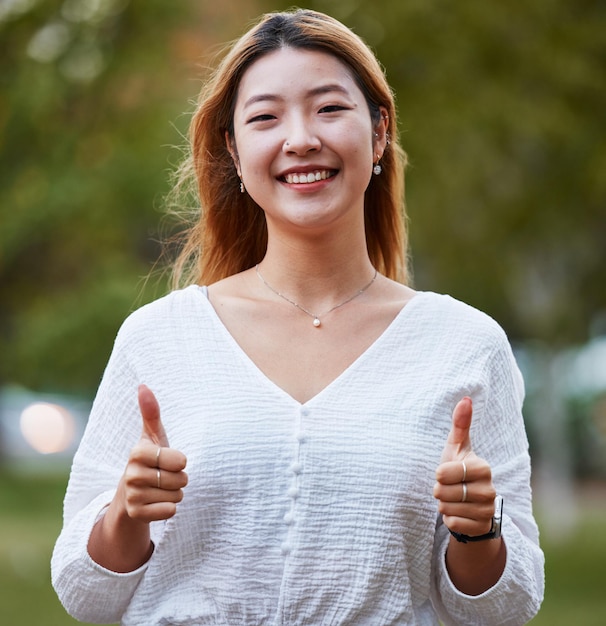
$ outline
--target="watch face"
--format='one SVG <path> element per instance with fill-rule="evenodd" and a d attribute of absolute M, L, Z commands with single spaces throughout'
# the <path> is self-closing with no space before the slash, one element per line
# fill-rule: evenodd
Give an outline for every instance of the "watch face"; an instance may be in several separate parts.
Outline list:
<path fill-rule="evenodd" d="M 491 530 L 490 534 L 495 538 L 499 538 L 501 535 L 502 515 L 503 509 L 503 498 L 500 496 L 496 496 L 495 501 L 495 512 L 493 517 Z"/>
<path fill-rule="evenodd" d="M 497 495 L 495 499 L 495 512 L 493 518 L 494 522 L 496 522 L 500 525 L 502 519 L 503 505 L 503 499 L 501 495 Z"/>

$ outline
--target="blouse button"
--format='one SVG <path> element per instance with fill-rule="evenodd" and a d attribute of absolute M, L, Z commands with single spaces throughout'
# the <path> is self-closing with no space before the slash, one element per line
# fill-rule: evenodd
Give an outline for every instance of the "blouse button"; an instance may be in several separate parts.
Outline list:
<path fill-rule="evenodd" d="M 282 555 L 287 555 L 289 554 L 291 550 L 291 546 L 289 542 L 283 542 L 281 545 L 281 551 Z"/>
<path fill-rule="evenodd" d="M 287 512 L 284 516 L 284 522 L 288 525 L 290 525 L 294 523 L 295 517 L 293 513 L 291 512 Z"/>
<path fill-rule="evenodd" d="M 294 486 L 288 489 L 287 494 L 290 498 L 296 499 L 299 495 L 299 491 L 298 487 Z"/>
<path fill-rule="evenodd" d="M 301 472 L 302 467 L 300 462 L 295 461 L 291 464 L 290 468 L 289 468 L 292 473 L 296 474 L 300 474 Z"/>

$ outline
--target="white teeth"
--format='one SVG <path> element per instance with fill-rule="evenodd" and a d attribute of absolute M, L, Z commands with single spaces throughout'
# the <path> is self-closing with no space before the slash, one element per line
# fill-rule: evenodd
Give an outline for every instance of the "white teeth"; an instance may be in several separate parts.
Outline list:
<path fill-rule="evenodd" d="M 286 182 L 290 184 L 305 184 L 327 179 L 331 176 L 328 170 L 322 170 L 308 173 L 290 174 L 286 174 L 285 177 Z"/>

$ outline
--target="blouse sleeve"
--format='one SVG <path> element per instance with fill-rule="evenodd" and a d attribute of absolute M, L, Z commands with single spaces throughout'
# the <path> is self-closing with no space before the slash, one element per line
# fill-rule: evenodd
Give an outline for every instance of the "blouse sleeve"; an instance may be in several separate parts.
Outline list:
<path fill-rule="evenodd" d="M 453 584 L 446 569 L 445 556 L 450 539 L 450 535 L 440 516 L 437 525 L 433 561 L 434 578 L 432 600 L 435 608 L 445 626 L 494 624 L 513 626 L 526 624 L 538 611 L 544 595 L 544 556 L 539 546 L 537 526 L 532 513 L 530 478 L 531 470 L 527 439 L 522 416 L 522 406 L 524 395 L 524 384 L 505 334 L 499 330 L 497 341 L 486 364 L 485 402 L 475 406 L 471 435 L 474 451 L 490 463 L 496 490 L 504 499 L 502 534 L 507 554 L 505 569 L 498 582 L 480 596 L 469 596 L 459 591 Z"/>
<path fill-rule="evenodd" d="M 117 573 L 103 568 L 89 557 L 87 546 L 92 529 L 113 497 L 127 461 L 130 450 L 139 439 L 142 427 L 137 401 L 138 379 L 128 360 L 128 337 L 123 326 L 119 334 L 95 399 L 84 435 L 74 459 L 64 502 L 63 529 L 56 543 L 51 560 L 51 577 L 56 593 L 69 614 L 79 620 L 97 623 L 118 623 L 146 569 L 146 564 L 133 572 Z M 151 523 L 152 540 L 156 539 L 161 528 L 161 523 Z"/>

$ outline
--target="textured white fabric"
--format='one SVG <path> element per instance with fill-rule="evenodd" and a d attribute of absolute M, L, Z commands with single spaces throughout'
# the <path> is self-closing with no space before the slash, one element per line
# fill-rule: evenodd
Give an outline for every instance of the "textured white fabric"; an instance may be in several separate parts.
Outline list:
<path fill-rule="evenodd" d="M 193 285 L 139 309 L 127 319 L 119 333 L 79 449 L 75 457 L 65 501 L 64 526 L 53 553 L 52 576 L 55 589 L 69 612 L 83 621 L 132 625 L 238 625 L 363 626 L 459 624 L 464 626 L 525 624 L 539 608 L 543 592 L 543 558 L 530 505 L 529 460 L 521 412 L 523 384 L 503 330 L 489 317 L 449 297 L 426 292 L 416 295 L 375 343 L 342 374 L 310 401 L 300 404 L 264 376 L 233 339 L 210 306 L 205 289 Z M 91 561 L 86 548 L 92 526 L 112 496 L 131 447 L 138 441 L 142 426 L 137 404 L 137 385 L 145 382 L 157 396 L 171 446 L 187 454 L 189 482 L 175 518 L 151 525 L 155 549 L 148 563 L 135 572 L 116 575 Z M 499 583 L 479 597 L 464 596 L 453 587 L 443 564 L 448 538 L 431 491 L 455 404 L 465 394 L 474 399 L 472 441 L 476 452 L 492 464 L 495 486 L 505 499 L 504 535 L 508 563 Z"/>

